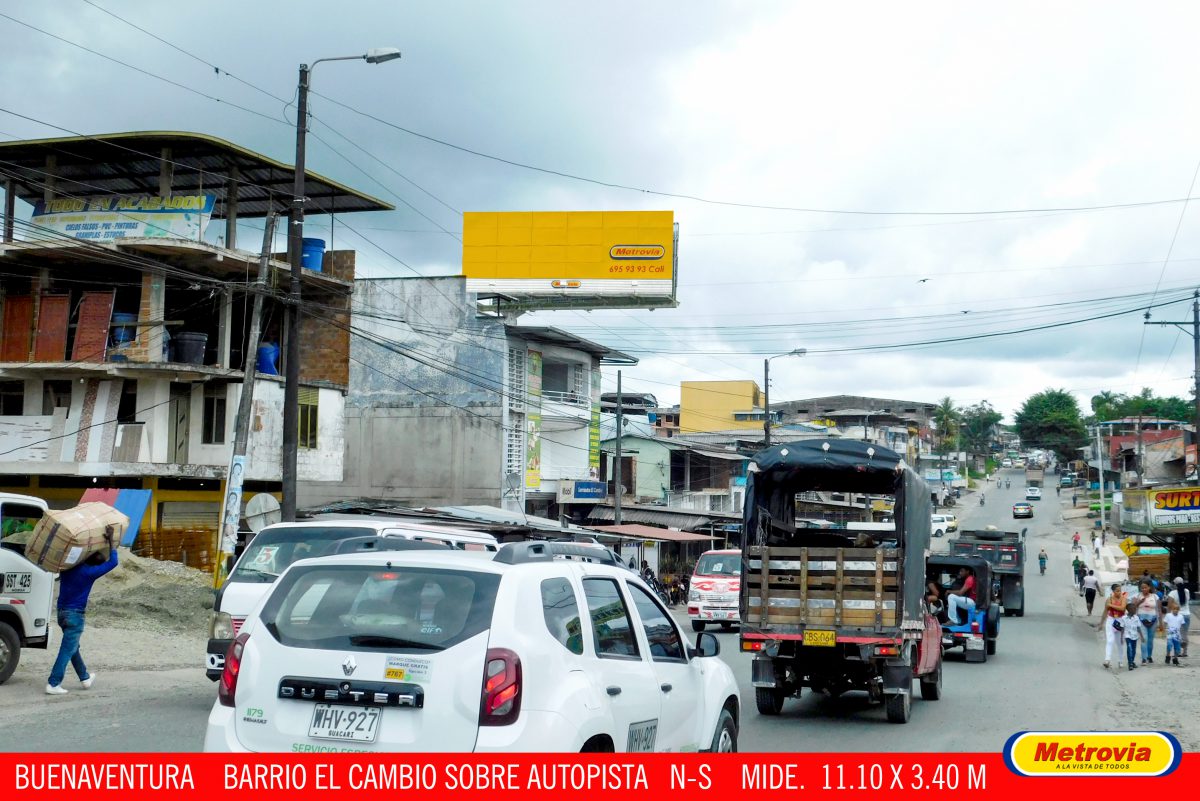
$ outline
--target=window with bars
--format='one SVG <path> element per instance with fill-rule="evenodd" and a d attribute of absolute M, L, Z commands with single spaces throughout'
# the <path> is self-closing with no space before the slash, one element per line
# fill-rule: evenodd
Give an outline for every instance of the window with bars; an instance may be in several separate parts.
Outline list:
<path fill-rule="evenodd" d="M 522 473 L 524 464 L 524 433 L 525 423 L 523 415 L 513 415 L 510 426 L 505 433 L 505 454 L 504 461 L 506 474 Z"/>
<path fill-rule="evenodd" d="M 507 385 L 508 403 L 510 408 L 520 410 L 525 408 L 526 380 L 526 350 L 517 348 L 508 348 L 508 381 Z"/>
<path fill-rule="evenodd" d="M 577 399 L 577 403 L 590 403 L 589 386 L 589 367 L 585 365 L 573 365 L 573 391 Z"/>
<path fill-rule="evenodd" d="M 299 390 L 299 426 L 298 447 L 308 449 L 316 449 L 318 445 L 318 411 L 319 389 L 302 387 Z"/>
<path fill-rule="evenodd" d="M 227 385 L 223 384 L 218 385 L 206 384 L 204 388 L 202 438 L 202 444 L 219 444 L 225 442 L 227 395 Z"/>

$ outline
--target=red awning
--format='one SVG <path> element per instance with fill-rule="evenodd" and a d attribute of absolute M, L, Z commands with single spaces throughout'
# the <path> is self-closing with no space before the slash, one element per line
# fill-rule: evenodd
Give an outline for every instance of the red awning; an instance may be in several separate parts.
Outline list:
<path fill-rule="evenodd" d="M 604 526 L 592 525 L 587 527 L 603 534 L 610 534 L 641 539 L 668 542 L 710 542 L 715 539 L 725 539 L 721 537 L 672 530 L 637 524 L 624 524 Z"/>

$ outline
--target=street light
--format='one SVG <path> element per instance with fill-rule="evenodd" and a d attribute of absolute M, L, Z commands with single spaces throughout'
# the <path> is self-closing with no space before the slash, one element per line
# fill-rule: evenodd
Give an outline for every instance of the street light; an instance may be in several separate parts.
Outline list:
<path fill-rule="evenodd" d="M 808 351 L 804 348 L 798 348 L 788 352 L 775 355 L 764 359 L 764 447 L 770 447 L 771 443 L 771 417 L 769 395 L 769 366 L 772 359 L 790 356 L 804 356 Z"/>
<path fill-rule="evenodd" d="M 360 55 L 319 59 L 311 64 L 300 64 L 297 98 L 295 173 L 288 239 L 288 259 L 291 266 L 287 321 L 286 372 L 281 463 L 282 483 L 282 516 L 284 521 L 291 522 L 295 520 L 299 416 L 300 351 L 299 346 L 299 307 L 301 296 L 302 245 L 305 196 L 305 144 L 307 131 L 308 97 L 311 73 L 317 64 L 327 61 L 363 60 L 372 65 L 400 58 L 402 52 L 396 48 L 377 48 Z"/>

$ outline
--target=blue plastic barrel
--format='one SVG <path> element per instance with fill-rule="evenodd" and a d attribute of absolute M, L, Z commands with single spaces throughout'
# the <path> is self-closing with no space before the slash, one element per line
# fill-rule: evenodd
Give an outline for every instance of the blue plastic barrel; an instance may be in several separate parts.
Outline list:
<path fill-rule="evenodd" d="M 127 326 L 120 326 L 113 328 L 113 332 L 112 336 L 114 343 L 119 345 L 131 342 L 136 338 L 136 326 L 131 325 Z M 113 312 L 112 319 L 112 323 L 136 323 L 138 320 L 138 314 L 134 313 Z"/>
<path fill-rule="evenodd" d="M 257 352 L 256 367 L 257 372 L 266 375 L 278 375 L 278 373 L 276 365 L 279 353 L 279 346 L 273 343 L 263 343 L 259 345 Z"/>
<path fill-rule="evenodd" d="M 302 266 L 306 269 L 318 272 L 322 271 L 325 242 L 323 239 L 311 238 L 302 238 Z"/>

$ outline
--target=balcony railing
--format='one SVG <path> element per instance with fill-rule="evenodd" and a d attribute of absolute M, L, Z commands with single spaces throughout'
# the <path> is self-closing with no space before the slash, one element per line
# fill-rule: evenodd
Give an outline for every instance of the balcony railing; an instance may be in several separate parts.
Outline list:
<path fill-rule="evenodd" d="M 590 407 L 590 398 L 575 392 L 569 391 L 542 390 L 542 399 L 547 402 L 560 403 L 585 407 Z"/>

